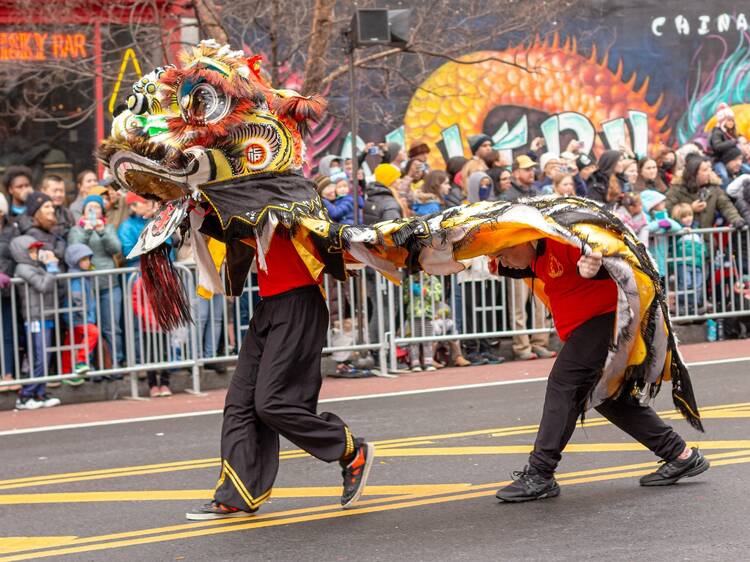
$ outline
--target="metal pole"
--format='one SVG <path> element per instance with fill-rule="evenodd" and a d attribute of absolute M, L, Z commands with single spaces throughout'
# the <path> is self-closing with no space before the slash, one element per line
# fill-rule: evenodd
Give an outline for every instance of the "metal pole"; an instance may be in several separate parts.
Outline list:
<path fill-rule="evenodd" d="M 356 49 L 353 38 L 353 30 L 349 37 L 349 65 L 350 99 L 351 143 L 352 181 L 354 220 L 354 226 L 359 225 L 359 214 L 360 210 L 359 203 L 358 158 L 357 152 L 358 126 L 357 122 L 356 103 L 357 94 L 356 85 L 355 66 L 354 62 Z M 355 343 L 359 344 L 363 342 L 363 296 L 360 290 L 359 284 L 355 284 L 353 293 L 354 305 L 356 313 L 357 333 L 357 339 Z"/>

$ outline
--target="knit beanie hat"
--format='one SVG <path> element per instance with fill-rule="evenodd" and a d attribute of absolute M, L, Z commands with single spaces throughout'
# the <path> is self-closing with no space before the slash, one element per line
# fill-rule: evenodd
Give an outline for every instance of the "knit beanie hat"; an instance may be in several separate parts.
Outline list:
<path fill-rule="evenodd" d="M 666 199 L 665 195 L 657 191 L 653 190 L 645 190 L 640 193 L 643 208 L 646 212 L 650 212 L 654 207 Z"/>
<path fill-rule="evenodd" d="M 104 209 L 104 203 L 103 198 L 99 195 L 88 195 L 83 202 L 82 209 L 85 209 L 88 204 L 92 202 L 99 204 L 103 213 Z"/>
<path fill-rule="evenodd" d="M 26 201 L 26 213 L 28 216 L 33 218 L 36 213 L 46 202 L 51 201 L 51 199 L 47 194 L 37 191 L 33 191 L 28 197 Z"/>
<path fill-rule="evenodd" d="M 726 120 L 730 119 L 734 119 L 734 113 L 730 106 L 725 103 L 720 103 L 717 109 L 716 114 L 716 118 L 719 125 L 722 125 Z"/>
<path fill-rule="evenodd" d="M 389 188 L 401 175 L 400 170 L 395 165 L 389 164 L 380 164 L 375 168 L 374 173 L 375 181 Z"/>
<path fill-rule="evenodd" d="M 482 144 L 488 141 L 492 143 L 492 138 L 485 134 L 478 134 L 476 135 L 469 135 L 468 140 L 469 144 L 472 154 L 475 154 Z"/>
<path fill-rule="evenodd" d="M 327 187 L 331 185 L 331 181 L 329 177 L 321 174 L 317 174 L 313 179 L 313 180 L 316 185 L 316 189 L 319 194 L 321 194 L 323 190 Z"/>
<path fill-rule="evenodd" d="M 331 183 L 337 183 L 340 181 L 345 180 L 343 181 L 348 181 L 348 177 L 344 171 L 338 171 L 340 172 L 336 172 L 330 176 L 330 179 Z"/>
<path fill-rule="evenodd" d="M 726 164 L 737 158 L 742 156 L 742 152 L 737 146 L 733 146 L 722 153 L 721 158 L 722 163 Z"/>

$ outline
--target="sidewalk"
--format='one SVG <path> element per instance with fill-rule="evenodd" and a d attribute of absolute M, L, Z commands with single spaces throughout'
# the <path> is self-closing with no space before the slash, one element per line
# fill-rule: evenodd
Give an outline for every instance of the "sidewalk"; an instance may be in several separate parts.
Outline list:
<path fill-rule="evenodd" d="M 123 400 L 65 405 L 55 408 L 33 411 L 0 411 L 0 432 L 72 424 L 83 424 L 159 416 L 185 415 L 218 412 L 222 409 L 226 389 L 208 391 L 200 397 L 184 393 L 165 398 L 137 401 Z M 388 393 L 398 393 L 468 385 L 542 378 L 547 377 L 553 359 L 522 362 L 508 362 L 503 364 L 461 368 L 448 368 L 432 373 L 404 374 L 394 378 L 340 379 L 327 378 L 324 382 L 320 399 L 350 398 Z M 694 363 L 750 357 L 747 340 L 733 340 L 720 342 L 692 344 L 680 347 L 687 363 Z"/>

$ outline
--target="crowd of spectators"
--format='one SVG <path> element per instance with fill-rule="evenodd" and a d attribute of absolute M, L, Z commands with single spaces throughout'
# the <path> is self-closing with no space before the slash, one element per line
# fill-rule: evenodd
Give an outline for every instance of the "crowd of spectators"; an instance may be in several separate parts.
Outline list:
<path fill-rule="evenodd" d="M 737 131 L 731 108 L 722 103 L 717 110 L 717 124 L 705 144 L 689 143 L 677 149 L 661 146 L 639 159 L 627 150 L 604 150 L 597 158 L 574 139 L 560 155 L 545 149 L 543 138 L 537 138 L 507 161 L 505 154 L 494 149 L 492 139 L 483 133 L 467 138 L 472 157 L 449 157 L 443 168 L 431 169 L 433 147 L 417 140 L 407 149 L 396 143 L 368 143 L 358 159 L 358 176 L 353 180 L 351 160 L 333 154 L 320 159 L 312 179 L 332 220 L 349 224 L 356 222 L 367 224 L 406 217 L 429 215 L 466 202 L 513 201 L 526 197 L 579 195 L 598 202 L 621 218 L 650 250 L 666 284 L 673 279 L 677 294 L 675 303 L 683 314 L 702 314 L 708 309 L 699 288 L 708 275 L 709 250 L 697 229 L 724 225 L 741 232 L 750 221 L 750 145 Z M 54 173 L 38 178 L 25 166 L 8 166 L 2 177 L 4 192 L 0 197 L 0 313 L 2 320 L 2 378 L 9 381 L 52 373 L 69 374 L 64 384 L 81 385 L 93 362 L 98 370 L 125 365 L 126 344 L 123 337 L 124 306 L 133 306 L 137 330 L 148 331 L 148 313 L 136 292 L 127 296 L 119 276 L 97 284 L 87 271 L 109 271 L 138 262 L 125 259 L 158 207 L 133 193 L 125 193 L 90 169 L 77 174 L 73 199 L 66 203 L 66 181 Z M 420 277 L 404 285 L 401 300 L 408 319 L 401 334 L 422 337 L 480 331 L 494 311 L 474 312 L 479 302 L 506 302 L 505 320 L 513 332 L 550 326 L 544 305 L 522 280 L 508 280 L 503 295 L 500 284 L 491 283 L 486 257 L 466 261 L 466 270 L 454 278 Z M 503 362 L 493 340 L 414 344 L 403 356 L 411 371 L 433 370 L 447 363 L 460 366 Z M 221 299 L 196 299 L 195 308 L 202 357 L 217 356 L 223 328 Z M 512 337 L 513 357 L 521 361 L 553 356 L 548 330 Z M 32 409 L 57 405 L 60 401 L 47 395 L 48 383 L 0 387 L 0 391 L 18 390 L 17 408 Z M 170 396 L 169 371 L 147 373 L 151 396 Z M 351 318 L 338 319 L 332 314 L 333 329 L 351 328 Z M 11 281 L 15 277 L 25 282 L 24 289 L 12 295 Z M 81 274 L 62 283 L 57 276 L 67 271 Z M 223 334 L 226 345 L 233 345 L 233 334 Z M 367 294 L 373 322 L 373 293 Z M 362 170 L 366 162 L 373 173 Z M 249 312 L 242 308 L 243 322 Z"/>
<path fill-rule="evenodd" d="M 705 141 L 690 142 L 676 149 L 662 145 L 653 147 L 651 154 L 638 157 L 625 148 L 604 150 L 598 156 L 585 152 L 583 143 L 573 139 L 560 154 L 546 150 L 543 137 L 534 138 L 527 149 L 517 151 L 511 161 L 505 161 L 501 152 L 493 149 L 492 139 L 484 133 L 467 137 L 472 157 L 451 157 L 441 169 L 430 169 L 430 152 L 437 149 L 417 140 L 406 150 L 397 143 L 367 143 L 358 163 L 367 162 L 373 169 L 372 180 L 358 191 L 363 212 L 360 220 L 367 224 L 404 217 L 429 215 L 463 203 L 482 201 L 513 201 L 526 197 L 575 195 L 592 199 L 620 217 L 650 250 L 665 284 L 677 294 L 672 303 L 683 316 L 704 314 L 712 305 L 704 303 L 702 285 L 707 276 L 707 261 L 710 257 L 703 236 L 694 230 L 729 226 L 734 233 L 744 232 L 750 222 L 750 143 L 738 133 L 731 107 L 721 103 L 716 112 L 717 124 Z M 458 276 L 454 287 L 414 282 L 405 287 L 402 298 L 412 309 L 419 292 L 432 295 L 440 291 L 442 303 L 451 303 L 457 326 L 471 329 L 477 318 L 470 301 L 477 298 L 474 282 L 486 287 L 482 258 L 466 261 L 467 269 Z M 347 174 L 349 159 L 331 155 L 322 158 L 315 180 L 333 219 L 353 223 L 352 205 L 354 186 Z M 509 280 L 506 298 L 510 329 L 519 331 L 545 326 L 547 311 L 523 281 Z M 552 356 L 548 332 L 513 337 L 513 358 L 525 360 Z M 447 355 L 454 364 L 476 364 L 502 361 L 484 341 L 467 341 Z M 405 361 L 412 370 L 433 369 L 438 362 L 425 360 L 426 345 L 412 346 Z M 419 324 L 406 326 L 403 331 L 425 336 L 433 330 L 426 324 L 442 325 L 442 318 L 425 319 L 428 312 L 419 309 Z M 747 256 L 738 251 L 729 265 L 739 279 L 739 271 L 748 271 Z M 738 249 L 748 246 L 736 238 Z M 730 245 L 725 232 L 723 246 Z"/>

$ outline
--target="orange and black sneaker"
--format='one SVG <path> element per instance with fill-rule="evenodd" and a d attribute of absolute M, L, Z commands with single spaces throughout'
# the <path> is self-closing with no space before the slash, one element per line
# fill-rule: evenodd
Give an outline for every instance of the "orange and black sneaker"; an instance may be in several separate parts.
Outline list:
<path fill-rule="evenodd" d="M 346 461 L 339 461 L 342 467 L 343 485 L 343 491 L 341 499 L 341 504 L 344 509 L 348 509 L 353 507 L 359 499 L 364 490 L 369 473 L 373 462 L 375 449 L 373 445 L 368 443 L 358 438 L 355 442 L 355 451 L 351 459 Z"/>
<path fill-rule="evenodd" d="M 225 505 L 215 501 L 213 501 L 195 510 L 186 513 L 186 519 L 191 520 L 198 521 L 242 517 L 251 515 L 258 510 L 244 511 L 237 508 Z"/>

